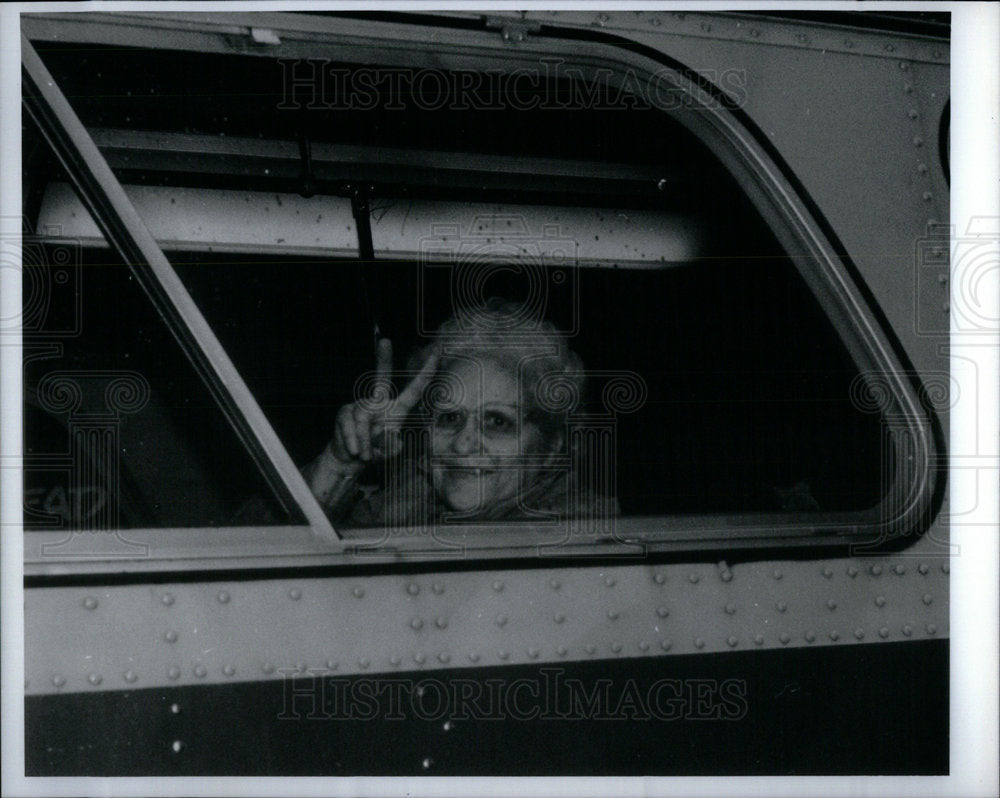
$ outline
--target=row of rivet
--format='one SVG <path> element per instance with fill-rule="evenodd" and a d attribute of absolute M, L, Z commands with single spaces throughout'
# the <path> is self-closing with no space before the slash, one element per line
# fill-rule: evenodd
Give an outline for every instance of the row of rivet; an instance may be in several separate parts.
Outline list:
<path fill-rule="evenodd" d="M 91 685 L 96 687 L 104 683 L 101 674 L 92 671 L 86 678 Z M 208 669 L 200 663 L 192 668 L 193 675 L 200 679 L 207 677 Z M 174 682 L 182 675 L 178 666 L 170 666 L 167 670 L 167 678 Z M 61 673 L 51 676 L 51 684 L 58 688 L 65 686 L 67 680 Z M 139 675 L 132 669 L 123 672 L 123 679 L 128 683 L 136 683 Z M 273 663 L 265 662 L 260 668 L 265 675 L 273 675 L 278 670 Z M 228 678 L 236 675 L 236 667 L 228 663 L 220 669 Z M 422 651 L 413 654 L 413 661 L 418 665 L 424 665 L 428 658 Z M 818 639 L 815 631 L 807 630 L 802 637 L 806 642 L 812 644 Z M 624 651 L 624 643 L 614 641 L 609 647 L 612 653 L 619 654 Z M 670 651 L 674 645 L 672 639 L 661 639 L 659 645 L 664 652 Z M 442 664 L 449 664 L 452 656 L 447 652 L 439 652 L 436 660 Z M 640 652 L 648 652 L 652 646 L 649 641 L 641 640 L 635 646 Z M 497 649 L 497 657 L 505 662 L 511 658 L 511 652 L 506 649 Z M 530 659 L 537 659 L 542 652 L 536 647 L 530 647 L 525 651 Z M 370 658 L 361 656 L 356 663 L 363 669 L 368 669 L 372 663 Z M 725 641 L 728 647 L 733 648 L 739 646 L 739 638 L 731 634 Z M 694 648 L 703 650 L 707 643 L 704 637 L 696 637 L 693 641 Z M 305 662 L 299 662 L 294 665 L 295 672 L 304 674 L 310 671 Z M 791 635 L 785 631 L 778 635 L 778 639 L 784 646 L 791 642 Z M 929 622 L 924 628 L 929 637 L 937 634 L 937 625 Z M 902 634 L 907 637 L 912 636 L 914 628 L 912 624 L 904 624 L 901 628 Z M 891 633 L 889 627 L 883 626 L 876 631 L 880 638 L 887 639 Z M 327 658 L 325 665 L 327 670 L 339 670 L 339 662 Z M 592 643 L 583 647 L 584 652 L 591 656 L 597 653 L 598 647 Z M 397 654 L 388 659 L 393 668 L 401 666 L 402 660 Z M 474 664 L 481 660 L 480 652 L 471 652 L 466 656 Z M 568 655 L 568 647 L 561 645 L 555 648 L 556 654 L 561 657 Z M 865 630 L 857 627 L 852 634 L 859 641 L 865 638 Z M 766 641 L 764 635 L 758 634 L 751 639 L 755 645 L 760 646 Z M 831 630 L 828 634 L 830 640 L 836 642 L 841 638 L 838 630 Z M 322 675 L 320 669 L 315 669 L 313 675 Z"/>
<path fill-rule="evenodd" d="M 723 561 L 719 566 L 719 574 L 722 581 L 729 582 L 734 577 L 732 572 Z M 94 596 L 86 596 L 81 603 L 86 610 L 96 610 L 100 603 Z M 171 592 L 165 592 L 160 597 L 160 602 L 166 606 L 174 606 L 175 598 Z M 302 598 L 302 590 L 293 586 L 286 593 L 291 600 L 297 601 Z M 222 590 L 216 594 L 217 601 L 222 604 L 227 604 L 232 600 L 228 591 Z M 406 585 L 406 592 L 413 596 L 419 595 L 420 586 L 411 582 Z M 881 564 L 874 564 L 868 568 L 870 575 L 879 576 L 884 572 Z M 438 595 L 443 594 L 445 590 L 443 583 L 434 581 L 431 590 Z M 353 596 L 360 599 L 366 595 L 362 586 L 354 586 L 351 591 Z M 493 591 L 502 592 L 505 586 L 504 581 L 496 580 L 492 583 Z M 854 565 L 849 565 L 846 570 L 847 575 L 853 578 L 858 575 L 859 569 Z M 663 585 L 666 581 L 666 576 L 658 571 L 653 578 L 656 584 Z M 693 571 L 688 577 L 690 584 L 699 584 L 701 575 Z M 618 582 L 613 576 L 606 576 L 603 583 L 608 587 L 614 587 Z M 920 574 L 927 575 L 931 568 L 925 563 L 920 563 L 917 568 Z M 898 575 L 904 575 L 907 567 L 897 563 L 892 570 Z M 549 585 L 556 590 L 561 588 L 561 582 L 554 577 L 549 579 Z M 828 566 L 821 571 L 825 578 L 832 578 L 834 574 L 833 569 Z M 779 569 L 775 569 L 772 574 L 775 580 L 783 579 L 783 572 Z M 949 563 L 942 563 L 940 569 L 942 573 L 949 574 Z"/>

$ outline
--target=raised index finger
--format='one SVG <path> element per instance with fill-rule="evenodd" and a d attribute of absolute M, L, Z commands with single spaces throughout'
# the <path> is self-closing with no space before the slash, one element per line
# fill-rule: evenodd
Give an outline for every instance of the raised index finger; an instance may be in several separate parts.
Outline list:
<path fill-rule="evenodd" d="M 391 340 L 387 338 L 383 338 L 378 341 L 376 349 L 376 374 L 380 377 L 389 377 L 392 370 L 393 353 Z"/>
<path fill-rule="evenodd" d="M 439 354 L 436 347 L 430 353 L 419 372 L 414 378 L 400 393 L 397 399 L 397 406 L 406 412 L 417 404 L 425 388 L 435 374 L 439 360 Z"/>

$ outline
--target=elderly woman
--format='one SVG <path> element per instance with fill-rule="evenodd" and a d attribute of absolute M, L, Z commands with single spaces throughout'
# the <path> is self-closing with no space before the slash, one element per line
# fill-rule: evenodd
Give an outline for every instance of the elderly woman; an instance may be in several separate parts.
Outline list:
<path fill-rule="evenodd" d="M 444 323 L 430 344 L 411 357 L 410 382 L 393 398 L 391 392 L 392 346 L 386 338 L 378 342 L 376 371 L 359 381 L 358 400 L 339 409 L 334 436 L 324 451 L 303 470 L 309 486 L 332 519 L 346 526 L 409 526 L 439 521 L 540 520 L 577 515 L 618 514 L 614 498 L 598 496 L 580 484 L 567 426 L 567 411 L 582 392 L 584 379 L 581 361 L 551 324 L 525 318 L 523 306 L 492 300 Z M 381 485 L 364 485 L 367 474 L 381 478 Z"/>

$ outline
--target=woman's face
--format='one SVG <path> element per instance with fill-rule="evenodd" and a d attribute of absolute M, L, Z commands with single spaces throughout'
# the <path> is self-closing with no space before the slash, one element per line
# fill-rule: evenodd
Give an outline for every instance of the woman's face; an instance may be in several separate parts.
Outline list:
<path fill-rule="evenodd" d="M 521 421 L 521 400 L 516 377 L 491 360 L 484 359 L 475 363 L 459 359 L 445 364 L 444 370 L 460 381 L 465 393 L 460 402 L 435 411 L 432 432 L 431 471 L 434 490 L 440 499 L 452 510 L 461 512 L 486 511 L 502 503 L 514 503 L 519 487 L 526 490 L 538 476 L 538 465 L 525 464 L 519 456 L 537 455 L 543 451 L 543 436 L 535 424 Z"/>

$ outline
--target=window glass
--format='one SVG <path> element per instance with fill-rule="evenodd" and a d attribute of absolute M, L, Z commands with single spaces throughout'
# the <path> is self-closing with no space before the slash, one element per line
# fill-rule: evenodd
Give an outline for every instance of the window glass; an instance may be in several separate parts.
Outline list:
<path fill-rule="evenodd" d="M 69 240 L 46 244 L 26 240 L 26 253 L 24 359 L 25 524 L 27 529 L 106 529 L 148 527 L 232 526 L 247 523 L 302 523 L 283 510 L 202 382 L 124 264 L 108 249 L 81 249 Z"/>

